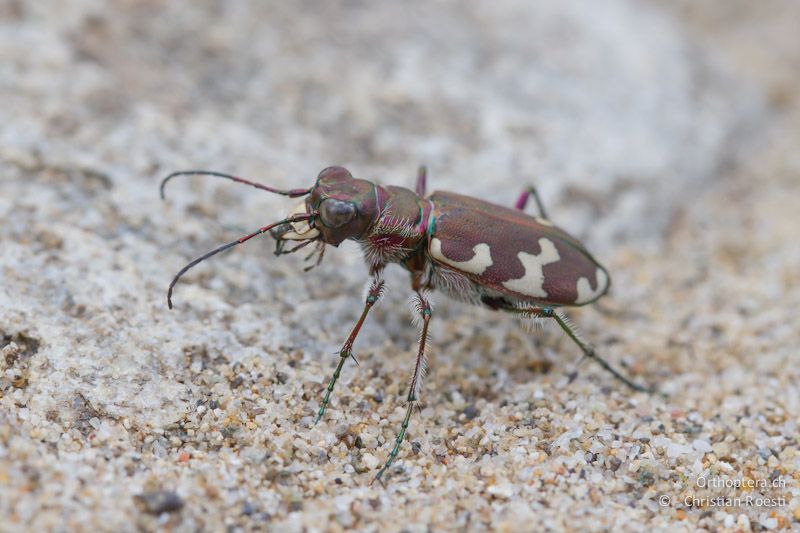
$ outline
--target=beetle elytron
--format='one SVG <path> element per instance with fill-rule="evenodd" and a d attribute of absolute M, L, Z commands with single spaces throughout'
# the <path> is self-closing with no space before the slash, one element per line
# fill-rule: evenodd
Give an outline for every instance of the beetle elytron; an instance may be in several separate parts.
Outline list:
<path fill-rule="evenodd" d="M 579 241 L 551 223 L 534 188 L 530 187 L 521 194 L 514 209 L 498 206 L 485 201 L 449 192 L 435 192 L 426 197 L 426 170 L 420 167 L 415 191 L 395 186 L 382 187 L 369 181 L 354 178 L 346 168 L 335 166 L 322 170 L 311 189 L 280 190 L 227 174 L 205 171 L 184 171 L 171 174 L 161 184 L 162 199 L 167 181 L 179 175 L 207 175 L 223 178 L 289 197 L 306 197 L 286 219 L 264 227 L 195 259 L 178 272 L 169 286 L 167 297 L 170 309 L 173 288 L 182 275 L 199 262 L 266 232 L 270 232 L 276 242 L 276 255 L 288 254 L 315 242 L 319 264 L 326 245 L 336 246 L 348 239 L 356 241 L 361 245 L 371 278 L 363 311 L 341 349 L 337 367 L 324 393 L 316 420 L 320 420 L 328 404 L 336 382 L 347 359 L 353 357 L 352 348 L 366 317 L 383 293 L 382 271 L 390 263 L 400 264 L 410 273 L 416 311 L 421 319 L 422 328 L 414 370 L 407 397 L 407 411 L 389 457 L 374 479 L 380 480 L 397 455 L 420 391 L 428 328 L 432 313 L 428 292 L 437 289 L 466 302 L 528 318 L 552 318 L 579 347 L 585 356 L 593 359 L 635 391 L 649 390 L 630 381 L 597 356 L 593 348 L 582 340 L 556 307 L 589 305 L 606 293 L 610 282 L 606 271 Z M 528 216 L 523 211 L 531 195 L 537 204 L 539 217 Z"/>

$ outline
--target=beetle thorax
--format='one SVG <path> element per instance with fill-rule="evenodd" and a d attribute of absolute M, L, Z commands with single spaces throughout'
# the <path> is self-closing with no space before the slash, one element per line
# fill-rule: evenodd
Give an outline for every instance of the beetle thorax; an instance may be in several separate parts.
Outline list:
<path fill-rule="evenodd" d="M 426 225 L 425 221 L 430 210 L 428 201 L 420 198 L 410 190 L 399 187 L 388 187 L 384 189 L 379 187 L 379 196 L 383 201 L 383 206 L 375 223 L 369 230 L 366 236 L 359 240 L 367 262 L 374 267 L 391 263 L 403 262 L 416 251 L 420 249 L 426 238 Z"/>

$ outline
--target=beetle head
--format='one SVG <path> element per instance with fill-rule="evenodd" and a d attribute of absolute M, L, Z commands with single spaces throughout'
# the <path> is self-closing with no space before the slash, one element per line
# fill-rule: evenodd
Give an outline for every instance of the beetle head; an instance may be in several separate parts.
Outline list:
<path fill-rule="evenodd" d="M 305 200 L 296 206 L 289 215 L 308 214 L 310 219 L 280 226 L 270 232 L 276 240 L 278 254 L 283 249 L 282 241 L 291 240 L 319 240 L 326 244 L 337 246 L 346 239 L 357 239 L 364 235 L 377 217 L 379 211 L 376 185 L 365 180 L 355 179 L 348 170 L 342 167 L 334 166 L 323 169 Z"/>
<path fill-rule="evenodd" d="M 306 197 L 285 219 L 262 227 L 256 231 L 215 249 L 190 262 L 179 271 L 170 283 L 167 293 L 168 306 L 172 308 L 171 296 L 174 286 L 187 271 L 202 261 L 269 231 L 276 240 L 276 255 L 294 252 L 311 243 L 316 243 L 317 265 L 322 260 L 325 244 L 336 246 L 348 238 L 357 239 L 364 235 L 379 214 L 379 188 L 370 182 L 353 178 L 349 171 L 341 167 L 328 167 L 320 173 L 313 187 L 306 189 L 295 189 L 283 190 L 228 174 L 203 170 L 191 170 L 174 172 L 161 181 L 160 192 L 163 199 L 166 184 L 175 177 L 200 175 L 221 178 L 292 198 Z M 291 241 L 302 241 L 288 250 L 284 250 L 285 244 Z"/>

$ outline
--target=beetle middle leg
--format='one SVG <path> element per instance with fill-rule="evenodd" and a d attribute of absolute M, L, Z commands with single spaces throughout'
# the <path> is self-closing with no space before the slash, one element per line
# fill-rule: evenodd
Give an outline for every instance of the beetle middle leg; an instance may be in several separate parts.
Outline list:
<path fill-rule="evenodd" d="M 428 300 L 417 290 L 415 304 L 422 320 L 422 327 L 420 335 L 418 352 L 414 372 L 409 387 L 409 391 L 407 397 L 407 410 L 399 432 L 396 438 L 394 446 L 386 462 L 375 477 L 375 480 L 380 481 L 384 473 L 391 465 L 399 452 L 400 447 L 408 427 L 412 410 L 418 399 L 423 376 L 425 372 L 425 351 L 428 334 L 428 330 L 430 319 L 432 315 L 432 309 Z"/>
<path fill-rule="evenodd" d="M 354 358 L 352 350 L 355 340 L 369 312 L 378 301 L 383 293 L 385 283 L 378 273 L 373 278 L 368 287 L 364 308 L 356 324 L 353 328 L 350 334 L 344 343 L 339 353 L 340 357 L 337 367 L 327 387 L 320 407 L 316 416 L 315 425 L 321 419 L 328 404 L 336 382 L 340 375 L 345 362 L 349 358 Z"/>
<path fill-rule="evenodd" d="M 535 307 L 527 308 L 515 307 L 511 305 L 506 305 L 498 308 L 505 311 L 522 316 L 532 317 L 553 318 L 567 335 L 582 351 L 585 357 L 594 360 L 607 371 L 634 391 L 651 393 L 656 392 L 655 389 L 643 386 L 634 382 L 622 374 L 596 353 L 594 347 L 582 340 L 572 325 L 567 321 L 566 317 L 550 307 Z"/>
<path fill-rule="evenodd" d="M 527 204 L 529 197 L 532 195 L 539 211 L 539 216 L 544 219 L 548 219 L 547 214 L 537 190 L 535 186 L 529 185 L 520 195 L 514 207 L 519 210 L 524 210 Z"/>

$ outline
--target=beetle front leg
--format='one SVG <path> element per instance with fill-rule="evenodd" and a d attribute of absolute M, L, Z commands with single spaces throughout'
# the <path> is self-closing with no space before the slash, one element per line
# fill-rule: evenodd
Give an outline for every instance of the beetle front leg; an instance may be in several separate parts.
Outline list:
<path fill-rule="evenodd" d="M 396 457 L 409 425 L 410 417 L 414 406 L 418 400 L 423 375 L 425 371 L 425 351 L 428 334 L 428 327 L 432 313 L 432 309 L 428 300 L 418 291 L 416 294 L 416 307 L 421 316 L 422 322 L 422 327 L 420 335 L 419 345 L 415 368 L 409 388 L 407 399 L 408 403 L 406 413 L 395 441 L 395 444 L 386 462 L 374 479 L 380 481 L 384 473 L 391 465 Z"/>
<path fill-rule="evenodd" d="M 353 357 L 355 361 L 352 351 L 353 345 L 358 334 L 369 312 L 372 308 L 379 300 L 383 292 L 385 283 L 380 277 L 379 273 L 375 275 L 370 283 L 365 300 L 365 306 L 356 324 L 339 352 L 340 358 L 336 369 L 328 385 L 316 418 L 315 425 L 321 419 L 328 404 L 336 382 L 340 375 L 345 362 L 348 358 Z"/>
<path fill-rule="evenodd" d="M 521 211 L 525 209 L 528 199 L 532 195 L 539 211 L 539 216 L 544 219 L 548 219 L 546 212 L 537 190 L 536 187 L 531 185 L 526 188 L 520 195 L 515 205 L 515 208 Z"/>
<path fill-rule="evenodd" d="M 606 361 L 596 353 L 594 347 L 582 340 L 575 330 L 568 322 L 565 316 L 561 314 L 552 308 L 547 307 L 539 308 L 528 308 L 502 307 L 501 309 L 517 314 L 530 317 L 534 317 L 553 318 L 567 335 L 582 351 L 585 357 L 595 360 L 602 367 L 633 390 L 639 392 L 655 393 L 655 389 L 643 386 L 633 382 L 613 367 Z"/>

